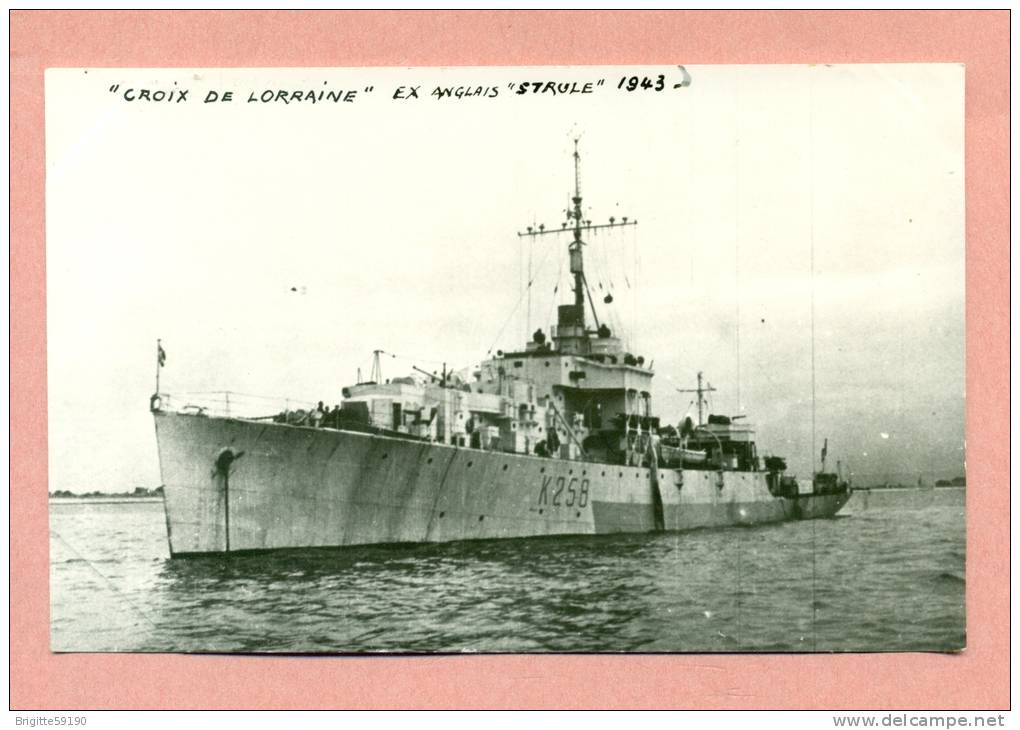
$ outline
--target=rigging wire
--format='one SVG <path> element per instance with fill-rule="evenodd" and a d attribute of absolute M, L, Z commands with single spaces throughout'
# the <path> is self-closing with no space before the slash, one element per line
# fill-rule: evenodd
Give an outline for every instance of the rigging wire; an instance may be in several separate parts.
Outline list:
<path fill-rule="evenodd" d="M 641 310 L 638 299 L 641 293 L 640 283 L 643 275 L 642 271 L 640 251 L 641 251 L 638 241 L 637 230 L 635 226 L 631 233 L 635 254 L 635 280 L 634 311 L 633 322 L 635 323 L 633 332 L 631 337 L 635 344 L 635 349 L 638 349 L 637 334 L 638 330 L 637 323 L 639 321 L 637 317 Z"/>
<path fill-rule="evenodd" d="M 563 260 L 560 256 L 556 280 L 552 294 L 548 313 L 546 317 L 546 322 L 553 321 L 553 316 L 557 302 L 557 294 L 562 278 Z"/>
<path fill-rule="evenodd" d="M 619 295 L 616 290 L 609 249 L 609 235 L 600 238 L 603 245 L 599 247 L 598 252 L 601 256 L 601 261 L 599 260 L 600 256 L 596 255 L 596 267 L 600 269 L 604 269 L 606 278 L 609 283 L 610 289 L 608 293 L 612 295 L 613 302 L 616 302 Z M 621 321 L 619 317 L 617 308 L 612 306 L 607 306 L 607 317 L 613 330 L 618 337 L 624 335 L 624 329 Z"/>
<path fill-rule="evenodd" d="M 517 251 L 518 255 L 518 289 L 519 297 L 523 296 L 525 280 L 523 270 L 523 247 L 519 246 Z M 519 335 L 523 337 L 525 333 L 522 331 Z"/>
<path fill-rule="evenodd" d="M 550 245 L 546 250 L 539 264 L 538 270 L 535 275 L 528 281 L 524 292 L 522 292 L 517 301 L 511 310 L 506 320 L 504 321 L 492 343 L 486 352 L 487 355 L 491 354 L 493 349 L 503 334 L 508 324 L 510 323 L 520 307 L 525 297 L 525 294 L 529 293 L 538 275 L 542 270 L 544 264 L 553 248 Z"/>
<path fill-rule="evenodd" d="M 406 356 L 393 353 L 384 350 L 380 350 L 381 354 L 389 355 L 394 359 L 402 360 L 412 362 L 422 362 L 430 364 L 442 365 L 446 361 L 436 360 L 420 357 Z"/>
<path fill-rule="evenodd" d="M 526 323 L 523 340 L 526 342 L 531 330 L 532 294 L 530 285 L 527 292 L 527 314 Z M 534 245 L 535 241 L 534 237 L 529 237 L 528 248 L 528 264 L 527 269 L 529 282 L 533 276 L 533 259 Z"/>
<path fill-rule="evenodd" d="M 601 310 L 603 322 L 607 323 L 615 334 L 625 340 L 629 330 L 624 326 L 619 314 L 619 309 L 611 304 L 621 304 L 620 293 L 615 284 L 617 279 L 612 262 L 618 260 L 626 261 L 628 243 L 628 238 L 634 232 L 624 232 L 619 248 L 623 249 L 614 257 L 610 252 L 609 247 L 613 242 L 608 231 L 600 230 L 591 231 L 591 240 L 587 242 L 589 246 L 590 255 L 586 260 L 591 264 L 597 280 L 606 284 L 608 288 L 602 290 L 607 295 L 612 294 L 612 302 L 603 302 L 607 306 Z"/>

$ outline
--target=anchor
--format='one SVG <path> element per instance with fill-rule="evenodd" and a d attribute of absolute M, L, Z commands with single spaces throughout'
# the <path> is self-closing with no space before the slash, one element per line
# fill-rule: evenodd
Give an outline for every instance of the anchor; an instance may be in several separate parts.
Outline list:
<path fill-rule="evenodd" d="M 230 552 L 230 522 L 229 479 L 230 468 L 233 463 L 244 455 L 244 451 L 235 452 L 229 447 L 221 450 L 215 459 L 212 478 L 221 477 L 223 485 L 224 503 L 224 518 L 225 552 Z"/>

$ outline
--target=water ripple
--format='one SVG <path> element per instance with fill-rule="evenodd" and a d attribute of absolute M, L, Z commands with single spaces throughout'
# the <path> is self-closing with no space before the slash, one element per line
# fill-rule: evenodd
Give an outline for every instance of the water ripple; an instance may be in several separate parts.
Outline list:
<path fill-rule="evenodd" d="M 961 494 L 943 490 L 928 493 L 870 494 L 864 504 L 848 504 L 847 516 L 823 521 L 689 532 L 298 551 L 169 561 L 167 551 L 161 504 L 62 505 L 51 511 L 51 633 L 53 650 L 335 653 L 390 652 L 659 652 L 955 650 L 965 645 L 964 592 L 965 539 Z"/>

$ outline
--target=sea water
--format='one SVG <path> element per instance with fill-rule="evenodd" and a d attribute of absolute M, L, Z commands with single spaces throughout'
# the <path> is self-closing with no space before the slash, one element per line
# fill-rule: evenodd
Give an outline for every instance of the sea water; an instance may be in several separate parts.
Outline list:
<path fill-rule="evenodd" d="M 858 491 L 841 513 L 832 519 L 674 533 L 545 538 L 280 552 L 169 560 L 163 502 L 94 503 L 83 499 L 50 504 L 51 646 L 54 651 L 363 653 L 536 652 L 737 652 L 954 651 L 965 647 L 965 548 L 964 489 Z"/>

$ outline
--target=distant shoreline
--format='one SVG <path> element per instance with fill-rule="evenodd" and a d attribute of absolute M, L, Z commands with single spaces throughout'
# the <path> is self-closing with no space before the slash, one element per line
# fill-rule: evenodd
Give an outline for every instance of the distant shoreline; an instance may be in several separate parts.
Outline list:
<path fill-rule="evenodd" d="M 924 486 L 920 487 L 916 486 L 900 486 L 895 486 L 854 487 L 853 491 L 857 492 L 864 491 L 926 491 L 955 489 L 964 490 L 966 489 L 965 485 L 950 485 Z"/>
<path fill-rule="evenodd" d="M 118 495 L 97 495 L 93 496 L 83 495 L 78 496 L 50 496 L 48 499 L 49 503 L 56 504 L 75 504 L 88 503 L 92 504 L 103 503 L 130 503 L 163 502 L 163 496 L 141 496 L 137 497 Z"/>

